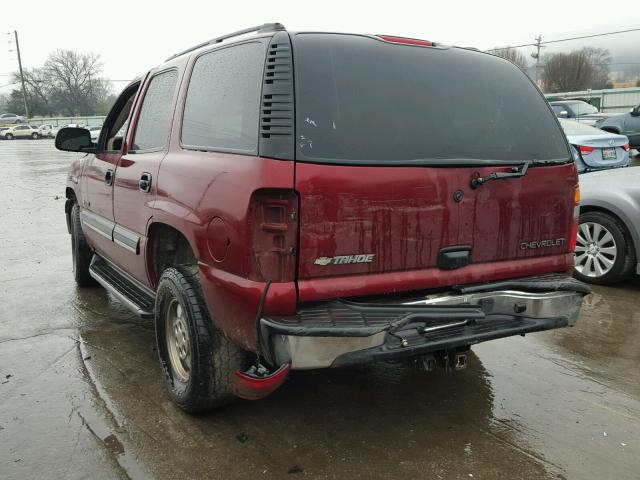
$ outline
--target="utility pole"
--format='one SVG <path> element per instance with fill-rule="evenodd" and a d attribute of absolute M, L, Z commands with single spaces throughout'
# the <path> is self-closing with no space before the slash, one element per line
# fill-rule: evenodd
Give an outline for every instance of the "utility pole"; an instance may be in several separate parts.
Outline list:
<path fill-rule="evenodd" d="M 20 52 L 19 45 L 17 30 L 14 30 L 15 40 L 16 44 L 16 48 L 19 66 L 19 69 L 22 87 L 23 101 L 24 99 L 25 116 L 28 120 L 29 116 L 29 112 L 28 108 L 26 91 L 23 71 Z"/>
<path fill-rule="evenodd" d="M 536 70 L 536 81 L 539 81 L 539 71 L 540 53 L 541 49 L 546 47 L 541 45 L 542 41 L 542 39 L 541 35 L 537 35 L 539 36 L 535 37 L 536 42 L 534 45 L 536 48 L 536 53 L 532 53 L 531 55 L 536 61 L 535 72 Z"/>

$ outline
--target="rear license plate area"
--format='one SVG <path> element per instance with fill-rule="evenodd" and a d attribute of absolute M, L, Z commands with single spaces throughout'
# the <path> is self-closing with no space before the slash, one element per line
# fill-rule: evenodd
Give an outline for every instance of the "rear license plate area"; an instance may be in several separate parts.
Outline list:
<path fill-rule="evenodd" d="M 616 159 L 616 149 L 614 148 L 604 148 L 602 151 L 602 156 L 603 160 L 612 160 Z"/>

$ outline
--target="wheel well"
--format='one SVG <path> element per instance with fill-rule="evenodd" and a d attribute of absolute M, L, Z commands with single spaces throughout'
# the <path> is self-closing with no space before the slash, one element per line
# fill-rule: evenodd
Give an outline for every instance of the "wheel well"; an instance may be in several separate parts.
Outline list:
<path fill-rule="evenodd" d="M 151 279 L 153 284 L 157 285 L 158 280 L 163 271 L 170 267 L 180 265 L 197 265 L 197 260 L 193 251 L 186 237 L 176 229 L 165 224 L 155 223 L 149 227 L 149 248 L 146 250 L 151 253 L 148 261 L 151 271 Z"/>
<path fill-rule="evenodd" d="M 633 251 L 634 253 L 638 251 L 638 247 L 635 243 L 634 239 L 629 230 L 629 228 L 623 220 L 617 215 L 613 212 L 605 208 L 596 206 L 586 206 L 580 208 L 580 213 L 597 212 L 603 213 L 608 215 L 616 219 L 624 229 L 623 233 L 630 242 L 633 247 Z"/>

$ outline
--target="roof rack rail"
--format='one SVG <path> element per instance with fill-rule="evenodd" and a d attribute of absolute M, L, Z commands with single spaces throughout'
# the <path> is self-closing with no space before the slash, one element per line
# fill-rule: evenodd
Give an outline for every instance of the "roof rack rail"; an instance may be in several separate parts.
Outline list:
<path fill-rule="evenodd" d="M 284 24 L 279 23 L 267 23 L 257 26 L 248 28 L 224 35 L 202 43 L 180 52 L 164 60 L 168 61 L 203 47 L 221 42 L 230 38 L 253 32 L 261 32 L 285 30 Z"/>

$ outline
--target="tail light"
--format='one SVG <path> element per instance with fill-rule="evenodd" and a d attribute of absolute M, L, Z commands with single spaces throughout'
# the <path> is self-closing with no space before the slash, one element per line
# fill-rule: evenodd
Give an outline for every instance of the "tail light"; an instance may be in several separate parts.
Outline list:
<path fill-rule="evenodd" d="M 579 146 L 579 150 L 582 155 L 593 153 L 594 149 L 593 147 L 583 146 Z"/>
<path fill-rule="evenodd" d="M 630 144 L 628 143 L 624 145 L 623 146 L 622 148 L 627 152 L 631 151 L 630 150 Z"/>
<path fill-rule="evenodd" d="M 282 189 L 265 189 L 254 192 L 251 199 L 249 217 L 249 226 L 251 234 L 251 247 L 252 255 L 250 260 L 249 279 L 257 281 L 287 282 L 295 280 L 298 224 L 298 198 L 295 191 Z"/>
<path fill-rule="evenodd" d="M 576 247 L 579 223 L 579 211 L 580 195 L 580 191 L 579 186 L 576 186 L 574 194 L 574 211 L 570 238 L 569 245 L 569 251 L 574 252 Z"/>
<path fill-rule="evenodd" d="M 410 45 L 417 46 L 430 47 L 434 45 L 434 43 L 430 41 L 426 40 L 409 38 L 395 36 L 385 35 L 376 35 L 376 37 L 386 42 L 398 44 Z"/>

